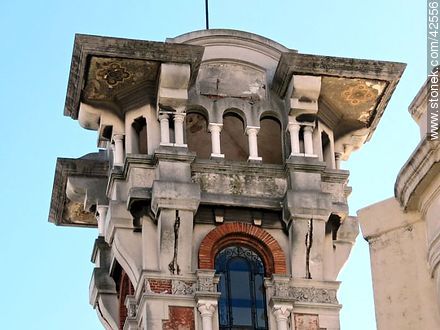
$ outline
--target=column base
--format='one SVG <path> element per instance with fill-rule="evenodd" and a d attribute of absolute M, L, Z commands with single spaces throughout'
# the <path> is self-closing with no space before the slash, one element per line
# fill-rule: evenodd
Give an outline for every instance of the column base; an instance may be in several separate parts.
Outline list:
<path fill-rule="evenodd" d="M 176 147 L 182 148 L 186 148 L 189 146 L 186 144 L 178 144 L 174 143 L 173 146 Z"/>
<path fill-rule="evenodd" d="M 248 161 L 250 163 L 261 163 L 262 161 L 262 157 L 255 157 L 249 156 Z"/>
<path fill-rule="evenodd" d="M 225 156 L 224 154 L 219 154 L 211 153 L 210 159 L 215 160 L 224 160 Z"/>

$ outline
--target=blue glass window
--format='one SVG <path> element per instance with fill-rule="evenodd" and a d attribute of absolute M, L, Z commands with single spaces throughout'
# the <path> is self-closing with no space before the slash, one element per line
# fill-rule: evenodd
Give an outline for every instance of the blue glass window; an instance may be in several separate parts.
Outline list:
<path fill-rule="evenodd" d="M 230 246 L 219 252 L 215 260 L 216 273 L 220 276 L 219 287 L 221 294 L 219 301 L 219 321 L 221 330 L 266 330 L 267 326 L 266 307 L 264 281 L 264 266 L 260 257 L 254 252 L 246 247 L 238 246 Z"/>

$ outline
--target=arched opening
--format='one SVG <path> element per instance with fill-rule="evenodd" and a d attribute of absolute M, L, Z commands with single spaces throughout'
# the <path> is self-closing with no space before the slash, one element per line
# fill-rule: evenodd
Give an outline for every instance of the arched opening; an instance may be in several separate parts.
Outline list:
<path fill-rule="evenodd" d="M 218 287 L 221 294 L 219 301 L 219 320 L 220 330 L 249 329 L 263 330 L 267 329 L 267 322 L 266 303 L 264 283 L 264 277 L 265 271 L 263 262 L 260 256 L 252 250 L 244 246 L 234 245 L 225 248 L 218 253 L 215 259 L 215 267 L 217 275 L 219 275 L 219 283 Z"/>
<path fill-rule="evenodd" d="M 286 260 L 285 254 L 275 238 L 270 235 L 267 231 L 259 227 L 241 222 L 223 223 L 218 226 L 207 234 L 200 244 L 198 256 L 199 266 L 200 269 L 214 269 L 215 257 L 222 249 L 238 243 L 242 246 L 245 246 L 257 252 L 262 259 L 264 264 L 266 277 L 270 277 L 273 274 L 287 275 Z"/>
<path fill-rule="evenodd" d="M 321 137 L 322 151 L 323 161 L 326 162 L 327 166 L 328 167 L 332 168 L 333 167 L 332 160 L 333 154 L 332 156 L 331 148 L 331 144 L 330 139 L 327 133 L 323 131 L 321 133 Z"/>
<path fill-rule="evenodd" d="M 341 224 L 341 219 L 338 215 L 334 214 L 331 214 L 326 224 L 325 231 L 327 237 L 327 234 L 330 238 L 331 236 L 332 241 L 337 240 L 337 235 L 339 228 Z"/>
<path fill-rule="evenodd" d="M 260 122 L 260 129 L 258 135 L 258 153 L 261 158 L 262 156 L 262 162 L 268 164 L 283 164 L 282 150 L 281 129 L 281 125 L 278 120 L 272 117 L 263 117 Z"/>
<path fill-rule="evenodd" d="M 196 113 L 188 113 L 186 116 L 186 141 L 189 150 L 195 152 L 197 157 L 203 159 L 209 159 L 211 152 L 211 137 L 208 131 L 208 122 L 206 118 L 202 114 Z"/>
<path fill-rule="evenodd" d="M 227 160 L 243 161 L 247 161 L 249 153 L 247 138 L 244 132 L 244 123 L 240 116 L 234 113 L 230 112 L 224 115 L 223 120 L 223 128 L 221 132 L 221 148 L 222 152 Z"/>
<path fill-rule="evenodd" d="M 112 276 L 115 282 L 118 296 L 119 316 L 119 329 L 122 330 L 124 326 L 125 321 L 127 317 L 127 309 L 125 305 L 125 300 L 128 295 L 134 295 L 134 288 L 127 274 L 117 262 L 112 273 Z"/>
<path fill-rule="evenodd" d="M 147 127 L 147 123 L 145 117 L 142 116 L 135 119 L 134 120 L 132 124 L 133 133 L 132 136 L 133 141 L 132 143 L 133 153 L 146 154 L 148 153 L 148 144 Z"/>

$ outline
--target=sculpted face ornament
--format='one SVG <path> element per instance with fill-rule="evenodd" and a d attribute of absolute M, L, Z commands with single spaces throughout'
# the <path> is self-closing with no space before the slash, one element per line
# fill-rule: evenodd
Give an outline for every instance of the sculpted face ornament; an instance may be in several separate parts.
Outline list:
<path fill-rule="evenodd" d="M 116 63 L 110 63 L 109 66 L 98 70 L 97 74 L 98 78 L 105 80 L 109 86 L 111 88 L 115 86 L 119 83 L 130 77 L 130 73 L 126 71 L 126 69 L 118 64 Z"/>

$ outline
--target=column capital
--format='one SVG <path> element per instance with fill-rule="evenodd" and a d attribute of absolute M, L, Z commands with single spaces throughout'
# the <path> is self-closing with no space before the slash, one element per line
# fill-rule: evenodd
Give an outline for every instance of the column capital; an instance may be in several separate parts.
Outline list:
<path fill-rule="evenodd" d="M 159 113 L 158 118 L 160 121 L 166 119 L 168 120 L 169 118 L 169 114 L 165 113 Z"/>
<path fill-rule="evenodd" d="M 122 134 L 115 134 L 115 136 L 114 134 L 112 138 L 114 142 L 118 141 L 122 141 L 124 137 L 124 135 Z"/>
<path fill-rule="evenodd" d="M 308 132 L 312 133 L 314 129 L 314 125 L 303 125 L 304 132 Z"/>
<path fill-rule="evenodd" d="M 283 304 L 279 303 L 281 304 L 274 304 L 272 307 L 272 311 L 275 317 L 277 322 L 282 321 L 287 321 L 290 316 L 293 309 L 293 305 L 288 303 Z"/>
<path fill-rule="evenodd" d="M 217 305 L 218 305 L 217 300 L 205 299 L 200 299 L 197 303 L 197 308 L 200 313 L 202 317 L 205 316 L 212 316 L 215 311 L 216 311 Z"/>
<path fill-rule="evenodd" d="M 292 130 L 299 131 L 301 127 L 300 123 L 296 122 L 289 122 L 287 127 L 290 132 Z"/>
<path fill-rule="evenodd" d="M 260 127 L 254 126 L 247 126 L 246 129 L 246 134 L 248 135 L 255 134 L 255 135 L 259 133 Z"/>
<path fill-rule="evenodd" d="M 223 128 L 223 124 L 219 123 L 209 123 L 208 126 L 208 130 L 211 132 L 221 132 L 222 128 Z"/>
<path fill-rule="evenodd" d="M 183 123 L 183 122 L 185 119 L 186 113 L 182 112 L 178 112 L 180 113 L 175 113 L 174 116 L 174 120 L 175 122 L 179 122 Z"/>

